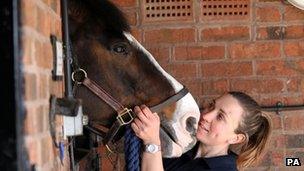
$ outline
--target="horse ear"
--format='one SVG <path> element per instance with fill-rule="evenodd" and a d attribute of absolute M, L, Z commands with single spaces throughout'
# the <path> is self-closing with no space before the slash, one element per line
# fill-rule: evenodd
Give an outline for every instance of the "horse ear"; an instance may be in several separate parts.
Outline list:
<path fill-rule="evenodd" d="M 68 3 L 68 9 L 69 23 L 69 27 L 70 35 L 73 35 L 74 33 L 80 25 L 81 26 L 85 21 L 85 20 L 89 14 L 87 9 L 83 1 L 79 0 L 69 0 Z"/>
<path fill-rule="evenodd" d="M 88 11 L 86 7 L 85 9 L 85 5 L 83 1 L 77 0 L 69 0 L 68 7 L 68 14 L 70 18 L 71 19 L 76 23 L 81 24 L 88 15 Z"/>

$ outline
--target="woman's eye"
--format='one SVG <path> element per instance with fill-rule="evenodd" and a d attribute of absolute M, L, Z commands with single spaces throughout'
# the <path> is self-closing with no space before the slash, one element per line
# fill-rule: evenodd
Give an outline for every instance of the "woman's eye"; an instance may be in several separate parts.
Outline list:
<path fill-rule="evenodd" d="M 220 112 L 217 116 L 218 121 L 219 120 L 223 120 L 224 118 L 223 114 L 221 113 Z"/>

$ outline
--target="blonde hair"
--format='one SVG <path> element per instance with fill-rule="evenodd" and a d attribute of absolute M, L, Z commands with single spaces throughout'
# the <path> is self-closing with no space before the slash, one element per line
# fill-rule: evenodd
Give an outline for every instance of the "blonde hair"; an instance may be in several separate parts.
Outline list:
<path fill-rule="evenodd" d="M 272 127 L 271 118 L 267 114 L 262 112 L 261 108 L 256 101 L 246 94 L 241 92 L 227 92 L 231 95 L 238 100 L 239 103 L 242 107 L 244 111 L 243 118 L 235 132 L 245 134 L 246 138 L 245 142 L 240 145 L 239 150 L 240 148 L 239 154 L 237 160 L 237 165 L 238 169 L 249 166 L 258 162 L 259 156 L 263 153 L 268 142 L 270 138 L 271 128 Z"/>

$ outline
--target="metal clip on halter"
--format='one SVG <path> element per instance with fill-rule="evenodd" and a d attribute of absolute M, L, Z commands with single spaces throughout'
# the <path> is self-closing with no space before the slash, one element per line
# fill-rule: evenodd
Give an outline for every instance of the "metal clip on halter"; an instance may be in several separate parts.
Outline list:
<path fill-rule="evenodd" d="M 72 79 L 75 83 L 80 84 L 82 84 L 85 79 L 87 78 L 87 74 L 85 70 L 80 68 L 76 70 L 72 73 Z"/>
<path fill-rule="evenodd" d="M 122 125 L 126 125 L 132 122 L 134 118 L 133 115 L 133 111 L 131 109 L 125 108 L 120 112 L 119 112 L 117 117 L 116 118 L 120 123 Z"/>
<path fill-rule="evenodd" d="M 114 137 L 117 133 L 123 126 L 131 123 L 135 117 L 135 115 L 131 109 L 125 108 L 119 112 L 118 113 L 118 117 L 117 115 L 116 120 L 108 132 L 108 133 L 104 140 L 104 143 L 107 149 L 110 153 L 116 153 L 111 149 L 110 145 Z"/>

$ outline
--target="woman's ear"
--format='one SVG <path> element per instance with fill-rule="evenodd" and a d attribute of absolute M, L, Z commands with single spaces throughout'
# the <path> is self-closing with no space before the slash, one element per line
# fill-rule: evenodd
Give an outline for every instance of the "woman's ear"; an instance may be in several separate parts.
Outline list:
<path fill-rule="evenodd" d="M 246 136 L 244 134 L 240 133 L 238 134 L 236 134 L 229 140 L 228 141 L 229 144 L 238 144 L 244 142 L 246 140 Z"/>

